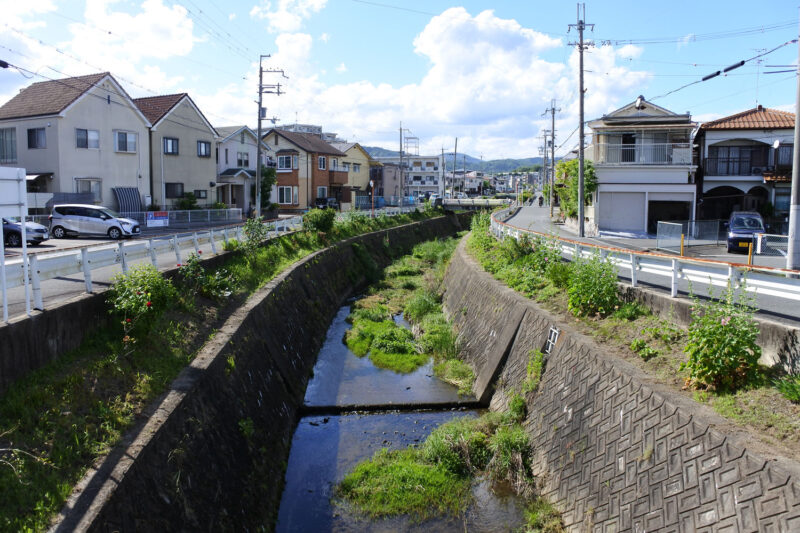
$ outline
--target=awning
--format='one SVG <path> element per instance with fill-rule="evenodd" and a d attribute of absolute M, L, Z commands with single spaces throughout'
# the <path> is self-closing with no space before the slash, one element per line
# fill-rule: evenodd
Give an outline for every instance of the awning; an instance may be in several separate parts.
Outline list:
<path fill-rule="evenodd" d="M 48 173 L 27 174 L 26 175 L 26 181 L 31 181 L 36 179 L 41 176 L 52 176 L 53 173 Z"/>

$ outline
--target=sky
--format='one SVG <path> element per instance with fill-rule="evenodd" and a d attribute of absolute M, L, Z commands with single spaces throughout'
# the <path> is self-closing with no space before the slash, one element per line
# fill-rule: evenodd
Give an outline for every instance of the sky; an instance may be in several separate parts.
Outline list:
<path fill-rule="evenodd" d="M 551 127 L 546 111 L 555 99 L 557 156 L 577 147 L 579 67 L 577 43 L 577 4 L 563 1 L 315 0 L 0 0 L 0 58 L 13 66 L 0 71 L 0 105 L 33 82 L 110 71 L 132 97 L 187 92 L 214 126 L 256 125 L 259 55 L 265 69 L 284 72 L 264 72 L 264 84 L 280 85 L 282 94 L 265 94 L 263 104 L 278 123 L 315 124 L 352 142 L 398 150 L 401 122 L 404 136 L 418 138 L 421 155 L 453 151 L 458 138 L 458 152 L 486 159 L 538 157 L 542 131 Z M 600 0 L 585 2 L 585 42 L 585 119 L 592 120 L 634 101 L 639 95 L 676 113 L 691 112 L 694 121 L 702 122 L 750 109 L 758 105 L 794 112 L 797 87 L 795 71 L 772 73 L 795 68 L 797 57 L 798 2 L 721 0 L 655 2 L 643 0 Z M 744 59 L 745 65 L 726 74 L 671 92 Z"/>

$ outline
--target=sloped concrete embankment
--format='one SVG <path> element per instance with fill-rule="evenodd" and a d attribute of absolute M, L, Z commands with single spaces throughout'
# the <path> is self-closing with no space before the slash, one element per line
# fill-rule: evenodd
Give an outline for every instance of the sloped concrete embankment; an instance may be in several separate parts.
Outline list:
<path fill-rule="evenodd" d="M 408 252 L 414 244 L 431 238 L 450 236 L 461 228 L 458 217 L 442 217 L 354 238 L 306 257 L 255 294 L 232 316 L 173 383 L 170 391 L 151 407 L 142 423 L 126 435 L 125 442 L 81 481 L 52 531 L 163 531 L 202 530 L 213 531 L 270 529 L 278 508 L 291 439 L 309 376 L 330 321 L 347 296 L 364 285 L 376 268 L 387 265 L 393 256 Z"/>
<path fill-rule="evenodd" d="M 543 493 L 563 512 L 564 520 L 570 531 L 696 531 L 800 531 L 800 464 L 773 455 L 749 453 L 747 437 L 741 433 L 717 431 L 714 426 L 725 426 L 725 421 L 706 408 L 649 380 L 647 376 L 630 364 L 603 353 L 601 348 L 536 305 L 492 278 L 468 255 L 462 241 L 445 275 L 445 309 L 465 338 L 464 353 L 479 375 L 474 392 L 478 398 L 490 399 L 492 408 L 503 408 L 512 394 L 521 392 L 531 351 L 544 348 L 551 326 L 559 330 L 558 340 L 547 360 L 538 390 L 526 396 L 528 414 L 526 420 L 535 455 L 535 472 L 543 484 Z"/>

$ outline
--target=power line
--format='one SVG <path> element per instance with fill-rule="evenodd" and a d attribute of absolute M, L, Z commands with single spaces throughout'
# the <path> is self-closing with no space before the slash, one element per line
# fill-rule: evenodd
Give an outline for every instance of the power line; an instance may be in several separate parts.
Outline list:
<path fill-rule="evenodd" d="M 727 30 L 703 34 L 692 34 L 676 37 L 641 39 L 598 39 L 603 45 L 622 45 L 667 44 L 687 42 L 695 42 L 739 37 L 754 34 L 770 32 L 797 26 L 797 21 L 788 22 L 782 21 L 780 22 L 758 26 L 754 26 L 732 30 Z"/>

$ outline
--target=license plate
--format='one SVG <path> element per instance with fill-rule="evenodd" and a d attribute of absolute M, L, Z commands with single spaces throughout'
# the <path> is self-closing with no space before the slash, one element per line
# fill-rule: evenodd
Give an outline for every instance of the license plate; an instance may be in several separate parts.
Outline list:
<path fill-rule="evenodd" d="M 139 233 L 140 229 L 141 228 L 136 227 L 138 228 L 134 228 L 133 230 L 133 233 Z"/>
<path fill-rule="evenodd" d="M 749 247 L 750 243 L 748 242 L 740 242 L 739 245 L 739 247 L 745 247 L 745 248 Z"/>

